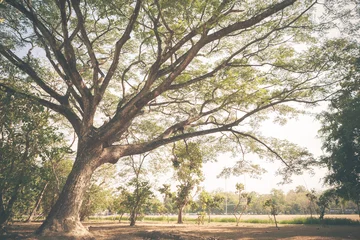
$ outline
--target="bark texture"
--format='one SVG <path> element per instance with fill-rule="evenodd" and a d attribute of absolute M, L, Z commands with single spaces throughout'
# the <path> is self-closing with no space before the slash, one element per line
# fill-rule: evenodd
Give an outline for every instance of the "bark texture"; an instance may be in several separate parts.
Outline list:
<path fill-rule="evenodd" d="M 83 149 L 85 150 L 79 151 L 75 162 L 73 168 L 59 197 L 55 204 L 52 208 L 47 218 L 36 232 L 38 235 L 47 236 L 61 235 L 86 238 L 91 238 L 91 235 L 85 227 L 81 224 L 79 214 L 84 194 L 87 188 L 93 173 L 98 166 L 97 164 L 101 154 L 101 151 Z"/>
<path fill-rule="evenodd" d="M 177 223 L 179 224 L 183 224 L 183 211 L 184 207 L 183 206 L 179 208 L 178 215 L 178 219 Z"/>

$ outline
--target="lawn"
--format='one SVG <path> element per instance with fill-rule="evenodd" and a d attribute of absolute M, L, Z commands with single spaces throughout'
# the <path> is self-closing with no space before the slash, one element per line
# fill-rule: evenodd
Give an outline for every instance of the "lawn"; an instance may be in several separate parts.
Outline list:
<path fill-rule="evenodd" d="M 156 222 L 148 221 L 140 222 L 134 227 L 129 227 L 127 221 L 120 223 L 116 221 L 90 221 L 83 224 L 88 227 L 90 232 L 94 235 L 94 239 L 105 240 L 125 239 L 132 240 L 151 239 L 198 240 L 243 239 L 288 239 L 294 240 L 307 239 L 312 240 L 316 239 L 327 240 L 354 239 L 360 239 L 360 226 L 312 224 L 314 225 L 302 224 L 281 224 L 279 229 L 275 228 L 273 224 L 261 224 L 241 223 L 237 228 L 234 223 L 213 222 L 198 226 L 192 220 L 181 225 L 173 223 Z M 19 222 L 13 224 L 8 227 L 8 236 L 0 236 L 0 239 L 16 239 L 43 240 L 60 239 L 64 240 L 67 238 L 38 238 L 31 235 L 34 230 L 41 224 L 39 223 L 32 223 L 28 224 Z M 282 220 L 290 220 L 291 216 L 278 216 Z M 353 215 L 349 215 L 346 217 L 357 220 L 359 216 Z M 268 216 L 251 216 L 253 218 L 268 218 Z M 327 216 L 333 218 L 338 216 Z M 340 216 L 344 219 L 344 214 Z M 245 219 L 250 216 L 244 216 Z"/>

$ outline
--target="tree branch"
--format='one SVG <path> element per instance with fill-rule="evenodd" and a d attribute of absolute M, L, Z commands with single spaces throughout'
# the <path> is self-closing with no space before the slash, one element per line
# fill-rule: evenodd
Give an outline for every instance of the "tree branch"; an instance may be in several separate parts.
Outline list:
<path fill-rule="evenodd" d="M 59 94 L 50 87 L 39 77 L 35 71 L 30 65 L 23 61 L 17 56 L 14 53 L 7 49 L 1 44 L 0 45 L 0 54 L 4 56 L 7 59 L 13 64 L 27 74 L 47 93 L 61 104 L 68 105 L 68 102 L 66 97 Z"/>
<path fill-rule="evenodd" d="M 75 113 L 70 109 L 62 105 L 58 105 L 48 101 L 32 95 L 19 91 L 16 89 L 8 86 L 2 83 L 0 83 L 0 87 L 4 88 L 20 95 L 32 101 L 42 105 L 49 108 L 58 113 L 59 113 L 65 117 L 66 117 L 73 127 L 76 133 L 79 135 L 80 131 L 81 123 L 81 121 Z"/>
<path fill-rule="evenodd" d="M 114 74 L 119 62 L 120 53 L 125 43 L 130 39 L 130 35 L 134 27 L 135 23 L 140 11 L 142 0 L 137 0 L 136 5 L 134 9 L 134 11 L 124 32 L 122 36 L 116 43 L 113 61 L 106 75 L 100 88 L 99 93 L 96 97 L 95 102 L 95 104 L 98 104 L 101 100 L 108 85 Z"/>

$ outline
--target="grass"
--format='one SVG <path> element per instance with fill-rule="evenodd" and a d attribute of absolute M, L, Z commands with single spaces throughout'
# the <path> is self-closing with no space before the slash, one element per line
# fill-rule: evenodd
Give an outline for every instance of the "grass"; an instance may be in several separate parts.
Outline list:
<path fill-rule="evenodd" d="M 310 225 L 314 224 L 333 225 L 360 225 L 360 220 L 355 220 L 347 218 L 326 218 L 322 220 L 318 218 L 304 217 L 295 217 L 297 218 L 282 220 L 278 220 L 278 224 L 303 224 Z M 172 216 L 168 217 L 166 216 L 145 216 L 143 220 L 153 222 L 176 222 L 178 217 Z M 267 219 L 251 218 L 253 219 L 241 219 L 242 224 L 243 223 L 266 224 L 270 224 L 274 223 L 274 220 L 269 218 Z M 234 223 L 237 221 L 234 217 L 212 217 L 210 222 Z M 89 220 L 94 221 L 105 221 L 103 220 L 112 221 L 118 221 L 120 217 L 107 216 L 105 217 L 90 217 Z M 195 223 L 198 218 L 190 217 L 184 217 L 184 222 L 190 222 Z M 123 216 L 122 221 L 126 221 L 128 220 L 126 216 Z M 203 222 L 207 223 L 208 219 L 206 216 Z"/>
<path fill-rule="evenodd" d="M 296 218 L 288 220 L 282 220 L 278 222 L 281 224 L 315 224 L 334 225 L 360 225 L 360 221 L 359 220 L 355 220 L 344 218 L 326 218 L 322 220 L 318 218 L 312 218 L 308 217 L 306 218 Z"/>

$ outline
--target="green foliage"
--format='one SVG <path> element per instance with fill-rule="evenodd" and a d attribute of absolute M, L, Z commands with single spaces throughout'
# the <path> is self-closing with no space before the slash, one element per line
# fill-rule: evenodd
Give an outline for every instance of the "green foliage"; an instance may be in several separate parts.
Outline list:
<path fill-rule="evenodd" d="M 141 180 L 137 178 L 132 178 L 127 184 L 128 187 L 133 190 L 131 192 L 125 189 L 122 190 L 121 194 L 124 195 L 124 199 L 122 203 L 120 204 L 123 205 L 130 213 L 130 217 L 131 225 L 135 225 L 136 221 L 144 212 L 146 205 L 148 202 L 153 196 L 153 192 L 152 192 L 150 183 L 147 181 L 141 181 Z"/>
<path fill-rule="evenodd" d="M 336 202 L 338 202 L 339 201 L 338 196 L 335 189 L 329 189 L 322 193 L 318 199 L 317 204 L 319 206 L 319 210 L 320 214 L 319 219 L 323 219 L 325 214 L 326 209 L 330 208 L 330 204 L 335 201 Z"/>
<path fill-rule="evenodd" d="M 88 189 L 83 200 L 83 201 L 79 215 L 80 215 L 80 220 L 83 221 L 87 219 L 88 217 L 105 210 L 108 210 L 111 203 L 111 191 L 107 189 L 100 185 L 94 184 L 92 184 Z"/>
<path fill-rule="evenodd" d="M 41 202 L 41 212 L 43 216 L 46 216 L 50 211 L 52 207 L 58 198 L 62 189 L 66 182 L 66 180 L 70 172 L 73 165 L 73 160 L 67 159 L 63 159 L 64 155 L 60 155 L 53 158 L 49 158 L 49 160 L 44 163 L 44 167 L 48 170 L 45 173 L 46 177 L 49 181 L 49 185 L 48 185 L 44 194 L 43 200 Z"/>
<path fill-rule="evenodd" d="M 175 176 L 178 181 L 176 196 L 173 198 L 179 211 L 179 223 L 183 222 L 181 218 L 183 209 L 186 205 L 190 203 L 191 199 L 191 194 L 194 188 L 203 180 L 202 167 L 203 160 L 203 156 L 202 152 L 198 143 L 183 141 L 185 142 L 174 145 L 173 152 L 173 157 L 172 161 L 175 172 Z"/>
<path fill-rule="evenodd" d="M 298 174 L 315 161 L 308 151 L 293 144 L 263 136 L 256 130 L 271 114 L 276 115 L 275 121 L 283 124 L 287 117 L 303 112 L 290 105 L 296 103 L 315 104 L 331 95 L 334 89 L 334 75 L 337 71 L 337 57 L 348 50 L 339 46 L 346 41 L 319 43 L 314 38 L 322 25 L 314 22 L 318 19 L 313 17 L 316 1 L 292 1 L 184 0 L 175 1 L 167 0 L 152 1 L 118 0 L 61 1 L 33 0 L 30 5 L 28 1 L 7 1 L 0 16 L 4 20 L 0 25 L 0 86 L 7 91 L 16 92 L 30 101 L 41 104 L 67 120 L 78 137 L 76 164 L 67 182 L 68 186 L 61 194 L 68 197 L 73 189 L 77 188 L 67 200 L 48 218 L 64 218 L 48 220 L 44 223 L 65 223 L 64 219 L 77 219 L 80 200 L 86 184 L 75 180 L 83 173 L 88 173 L 88 179 L 94 170 L 105 163 L 114 163 L 127 157 L 148 152 L 174 142 L 181 142 L 175 152 L 173 162 L 179 182 L 177 193 L 178 206 L 184 206 L 189 200 L 189 194 L 201 180 L 201 165 L 204 160 L 203 148 L 198 142 L 181 145 L 188 138 L 199 138 L 211 134 L 232 143 L 233 152 L 254 153 L 268 160 L 281 160 L 284 166 L 279 172 L 288 180 L 291 174 Z M 249 172 L 261 172 L 261 167 L 248 162 Z M 137 178 L 137 186 L 147 188 L 144 180 Z M 72 206 L 68 211 L 62 211 L 61 206 Z M 23 131 L 29 130 L 26 125 Z M 91 171 L 85 171 L 89 166 Z"/>
<path fill-rule="evenodd" d="M 315 224 L 336 225 L 360 225 L 360 221 L 358 220 L 354 220 L 346 218 L 326 218 L 322 219 L 314 218 L 309 217 L 311 218 L 296 218 L 288 220 L 283 220 L 279 221 L 279 223 L 284 224 L 310 224 L 308 225 Z"/>
<path fill-rule="evenodd" d="M 320 117 L 322 121 L 322 127 L 320 131 L 323 138 L 323 147 L 327 153 L 322 158 L 322 164 L 328 167 L 329 172 L 324 181 L 331 186 L 336 188 L 338 193 L 344 198 L 354 200 L 360 206 L 360 139 L 360 124 L 358 120 L 360 113 L 360 97 L 359 93 L 360 85 L 360 58 L 355 56 L 344 56 L 338 59 L 339 65 L 345 66 L 344 72 L 337 77 L 344 79 L 341 83 L 341 88 L 337 95 L 331 101 L 329 112 L 323 112 Z M 347 48 L 354 51 L 359 50 L 358 46 L 350 46 Z"/>
<path fill-rule="evenodd" d="M 276 215 L 277 215 L 282 211 L 284 203 L 284 195 L 282 191 L 281 190 L 273 189 L 272 188 L 271 194 L 271 198 L 266 200 L 264 203 L 264 207 L 268 208 L 270 210 L 270 214 L 273 216 L 276 227 L 278 227 L 278 223 L 276 219 Z"/>
<path fill-rule="evenodd" d="M 58 161 L 59 156 L 63 157 L 68 150 L 64 145 L 62 139 L 62 135 L 56 132 L 57 129 L 49 125 L 50 117 L 49 112 L 39 105 L 31 104 L 24 99 L 9 91 L 5 92 L 0 89 L 0 217 L 0 224 L 4 223 L 11 217 L 18 217 L 28 213 L 33 207 L 44 184 L 51 181 L 49 177 L 49 161 Z"/>
<path fill-rule="evenodd" d="M 242 216 L 248 208 L 250 205 L 253 199 L 253 195 L 245 192 L 244 193 L 245 185 L 241 183 L 236 183 L 235 187 L 237 196 L 237 200 L 236 205 L 234 209 L 233 215 L 235 216 L 236 220 L 236 226 L 238 226 Z"/>
<path fill-rule="evenodd" d="M 205 191 L 202 191 L 199 196 L 199 200 L 201 208 L 203 211 L 207 212 L 208 216 L 208 222 L 211 222 L 210 216 L 213 210 L 220 209 L 222 208 L 225 198 L 222 196 L 218 194 L 215 194 L 213 195 Z"/>
<path fill-rule="evenodd" d="M 163 196 L 163 201 L 161 213 L 169 215 L 168 214 L 173 212 L 176 207 L 175 205 L 174 207 L 174 202 L 173 198 L 175 197 L 175 194 L 171 192 L 170 185 L 168 184 L 163 184 L 163 185 L 160 189 L 159 187 L 159 191 Z M 168 218 L 169 220 L 169 217 Z"/>

